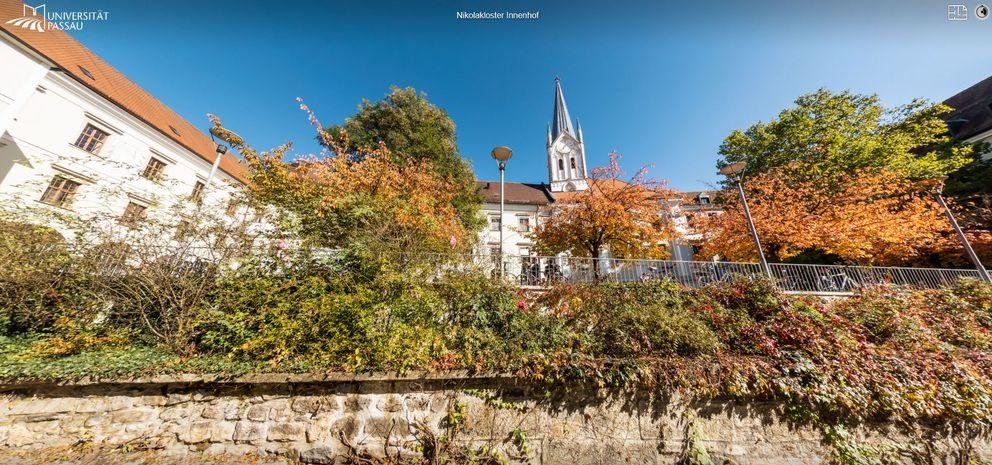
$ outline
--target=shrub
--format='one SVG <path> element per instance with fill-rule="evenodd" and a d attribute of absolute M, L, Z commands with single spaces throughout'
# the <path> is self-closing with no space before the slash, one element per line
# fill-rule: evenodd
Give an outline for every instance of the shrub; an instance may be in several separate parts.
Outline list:
<path fill-rule="evenodd" d="M 15 334 L 49 329 L 63 313 L 71 313 L 72 309 L 85 303 L 80 291 L 84 286 L 78 286 L 69 272 L 70 258 L 68 244 L 56 231 L 46 227 L 23 223 L 0 221 L 0 277 L 0 334 Z"/>

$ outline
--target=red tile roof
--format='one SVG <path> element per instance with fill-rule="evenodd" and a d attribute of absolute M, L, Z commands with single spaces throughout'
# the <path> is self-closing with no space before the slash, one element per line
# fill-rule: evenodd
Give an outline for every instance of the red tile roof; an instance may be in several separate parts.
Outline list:
<path fill-rule="evenodd" d="M 120 107 L 208 162 L 212 164 L 216 156 L 216 145 L 208 136 L 128 78 L 122 73 L 63 31 L 48 29 L 40 32 L 10 24 L 6 21 L 23 16 L 23 3 L 18 0 L 0 0 L 0 28 L 28 48 L 48 59 L 69 76 Z M 234 156 L 226 156 L 221 160 L 220 169 L 242 182 L 246 182 L 246 166 Z"/>
<path fill-rule="evenodd" d="M 504 203 L 509 203 L 535 205 L 550 205 L 554 200 L 551 193 L 546 185 L 540 184 L 534 184 L 510 182 L 506 182 L 504 187 L 505 195 Z M 488 203 L 499 203 L 500 199 L 500 185 L 499 181 L 478 181 L 479 187 Z"/>

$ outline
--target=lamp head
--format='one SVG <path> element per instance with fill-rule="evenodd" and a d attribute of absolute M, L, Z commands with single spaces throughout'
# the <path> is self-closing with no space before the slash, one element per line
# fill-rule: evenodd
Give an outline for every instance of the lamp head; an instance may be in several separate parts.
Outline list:
<path fill-rule="evenodd" d="M 217 144 L 216 150 L 217 154 L 222 156 L 223 155 L 228 151 L 228 147 L 222 144 Z"/>
<path fill-rule="evenodd" d="M 509 147 L 501 146 L 493 148 L 491 154 L 492 158 L 503 164 L 512 157 L 512 151 Z"/>
<path fill-rule="evenodd" d="M 720 174 L 730 177 L 735 177 L 740 175 L 746 167 L 746 163 L 741 162 L 730 164 L 725 166 L 719 170 Z"/>

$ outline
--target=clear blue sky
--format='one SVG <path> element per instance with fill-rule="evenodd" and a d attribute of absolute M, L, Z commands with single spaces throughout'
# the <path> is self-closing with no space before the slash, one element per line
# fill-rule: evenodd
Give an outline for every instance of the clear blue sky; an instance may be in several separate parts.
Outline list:
<path fill-rule="evenodd" d="M 111 12 L 107 22 L 89 24 L 74 36 L 195 124 L 208 128 L 204 113 L 213 112 L 261 149 L 294 140 L 298 154 L 317 151 L 312 131 L 293 99 L 302 95 L 326 125 L 352 114 L 363 97 L 379 99 L 390 85 L 414 86 L 450 113 L 457 126 L 460 148 L 482 179 L 497 179 L 497 169 L 487 154 L 493 145 L 508 145 L 516 151 L 508 169 L 508 180 L 539 182 L 545 179 L 545 127 L 551 117 L 554 75 L 560 75 L 572 116 L 581 118 L 590 166 L 603 164 L 611 148 L 619 150 L 629 171 L 650 163 L 652 174 L 683 190 L 699 189 L 716 180 L 714 165 L 719 144 L 731 130 L 772 118 L 798 95 L 821 87 L 878 93 L 887 105 L 901 104 L 917 96 L 939 101 L 992 74 L 992 21 L 947 22 L 945 1 L 826 2 L 758 1 L 737 2 L 509 1 L 429 0 L 425 1 L 149 2 L 114 0 L 47 0 L 48 9 L 100 9 Z M 456 10 L 541 11 L 538 21 L 471 21 L 454 19 Z"/>

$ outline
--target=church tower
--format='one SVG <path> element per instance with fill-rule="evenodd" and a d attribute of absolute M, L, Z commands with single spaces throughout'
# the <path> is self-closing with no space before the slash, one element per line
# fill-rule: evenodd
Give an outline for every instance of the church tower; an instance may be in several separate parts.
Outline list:
<path fill-rule="evenodd" d="M 551 192 L 563 192 L 584 190 L 588 188 L 585 154 L 581 126 L 577 124 L 577 132 L 573 127 L 563 94 L 559 78 L 555 76 L 555 96 L 552 122 L 547 131 L 547 152 L 550 186 Z"/>

